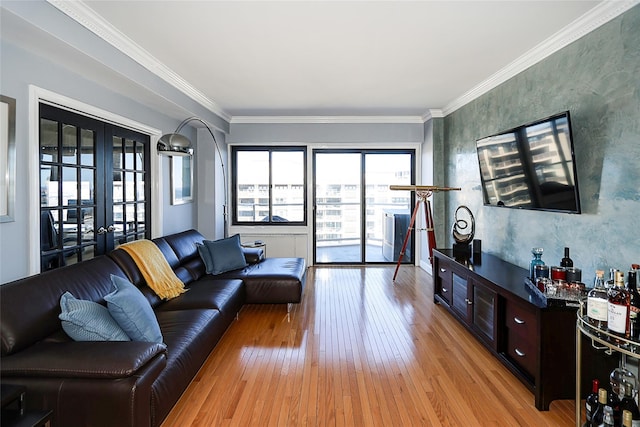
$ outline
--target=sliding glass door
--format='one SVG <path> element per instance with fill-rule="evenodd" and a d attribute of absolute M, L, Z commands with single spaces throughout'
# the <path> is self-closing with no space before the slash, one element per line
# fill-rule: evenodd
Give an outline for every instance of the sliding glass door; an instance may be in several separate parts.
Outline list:
<path fill-rule="evenodd" d="M 408 231 L 413 199 L 412 193 L 391 191 L 389 185 L 408 185 L 414 182 L 414 150 L 314 150 L 313 157 L 314 189 L 314 264 L 325 264 L 396 263 Z M 403 258 L 404 263 L 413 263 L 413 240 L 411 234 Z"/>

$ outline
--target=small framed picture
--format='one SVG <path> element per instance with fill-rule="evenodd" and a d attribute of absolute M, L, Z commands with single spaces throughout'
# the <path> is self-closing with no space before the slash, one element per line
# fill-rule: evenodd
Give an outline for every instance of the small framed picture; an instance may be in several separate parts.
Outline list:
<path fill-rule="evenodd" d="M 176 205 L 188 203 L 192 202 L 193 198 L 193 177 L 192 156 L 173 156 L 170 158 L 171 166 L 171 204 Z"/>
<path fill-rule="evenodd" d="M 15 220 L 14 216 L 15 194 L 15 138 L 16 116 L 16 101 L 12 98 L 0 95 L 0 222 L 11 222 Z"/>

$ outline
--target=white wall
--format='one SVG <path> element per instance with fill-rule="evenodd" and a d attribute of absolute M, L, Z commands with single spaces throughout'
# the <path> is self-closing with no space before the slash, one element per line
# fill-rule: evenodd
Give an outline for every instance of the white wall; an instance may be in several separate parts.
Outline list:
<path fill-rule="evenodd" d="M 424 140 L 423 123 L 319 123 L 315 122 L 303 123 L 250 123 L 235 124 L 232 121 L 227 141 L 229 145 L 242 144 L 256 145 L 265 144 L 302 145 L 307 146 L 307 184 L 313 186 L 312 167 L 312 150 L 320 148 L 404 148 L 415 149 L 418 157 L 417 174 L 419 183 L 422 164 L 420 153 Z M 312 209 L 307 209 L 307 226 L 286 227 L 278 226 L 264 226 L 256 227 L 230 226 L 230 236 L 239 232 L 242 241 L 262 240 L 266 243 L 268 256 L 302 257 L 306 259 L 308 265 L 312 264 L 313 224 Z M 308 191 L 308 207 L 312 206 L 313 191 Z M 416 248 L 419 256 L 421 248 Z"/>

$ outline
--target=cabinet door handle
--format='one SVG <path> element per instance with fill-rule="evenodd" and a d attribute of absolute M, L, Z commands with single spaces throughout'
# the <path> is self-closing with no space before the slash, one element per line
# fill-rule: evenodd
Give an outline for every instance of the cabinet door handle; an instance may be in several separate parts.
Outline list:
<path fill-rule="evenodd" d="M 440 272 L 443 273 L 445 273 L 447 270 L 443 268 L 440 268 Z"/>
<path fill-rule="evenodd" d="M 516 317 L 513 318 L 516 323 L 519 324 L 524 324 L 525 322 L 525 321 L 521 319 L 516 316 Z"/>
<path fill-rule="evenodd" d="M 523 357 L 527 355 L 526 354 L 517 348 L 516 347 L 515 352 L 519 357 Z"/>
<path fill-rule="evenodd" d="M 448 289 L 444 288 L 442 288 L 442 292 L 445 293 L 449 292 L 448 291 Z"/>
<path fill-rule="evenodd" d="M 465 298 L 465 302 L 466 301 L 468 305 L 472 305 L 473 303 L 472 301 L 467 298 Z"/>

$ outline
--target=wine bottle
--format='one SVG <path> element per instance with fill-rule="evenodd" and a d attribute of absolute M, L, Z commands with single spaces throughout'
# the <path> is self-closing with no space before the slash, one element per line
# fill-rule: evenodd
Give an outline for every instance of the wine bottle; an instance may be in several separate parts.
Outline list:
<path fill-rule="evenodd" d="M 570 258 L 569 253 L 569 248 L 565 246 L 564 251 L 564 256 L 561 261 L 560 266 L 565 268 L 569 267 L 573 267 L 573 260 Z"/>
<path fill-rule="evenodd" d="M 607 398 L 607 402 L 606 407 L 611 408 L 614 424 L 618 427 L 621 423 L 621 406 L 620 408 L 621 403 L 620 399 L 618 395 L 612 391 L 612 392 L 608 393 Z"/>
<path fill-rule="evenodd" d="M 631 426 L 636 427 L 640 426 L 640 410 L 633 397 L 633 387 L 628 383 L 624 383 L 624 395 L 620 403 L 620 408 L 623 412 L 627 411 L 631 413 L 632 422 Z"/>
<path fill-rule="evenodd" d="M 604 409 L 607 405 L 607 390 L 601 387 L 598 391 L 598 404 L 595 409 L 592 416 L 591 426 L 599 426 L 603 423 Z"/>
<path fill-rule="evenodd" d="M 594 286 L 588 293 L 587 298 L 587 321 L 595 328 L 605 331 L 607 330 L 608 322 L 608 296 L 607 291 L 604 286 L 603 278 L 604 274 L 604 270 L 597 270 Z"/>
<path fill-rule="evenodd" d="M 591 421 L 592 421 L 593 414 L 598 404 L 598 399 L 599 379 L 592 379 L 592 392 L 587 396 L 585 404 L 586 423 L 587 427 L 592 425 Z"/>
<path fill-rule="evenodd" d="M 627 288 L 630 295 L 630 309 L 629 313 L 630 333 L 630 339 L 636 341 L 640 341 L 640 294 L 637 289 L 637 270 L 630 270 L 628 273 Z"/>
<path fill-rule="evenodd" d="M 628 339 L 630 338 L 629 312 L 630 304 L 630 296 L 629 292 L 624 285 L 624 275 L 621 271 L 616 271 L 614 287 L 608 290 L 608 330 L 612 335 Z M 614 339 L 614 342 L 622 345 L 623 341 Z"/>

